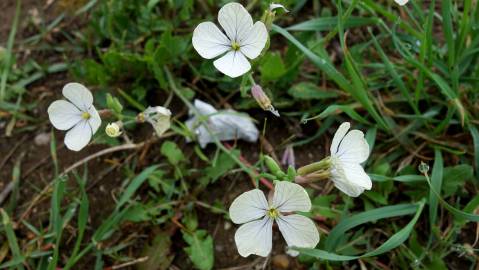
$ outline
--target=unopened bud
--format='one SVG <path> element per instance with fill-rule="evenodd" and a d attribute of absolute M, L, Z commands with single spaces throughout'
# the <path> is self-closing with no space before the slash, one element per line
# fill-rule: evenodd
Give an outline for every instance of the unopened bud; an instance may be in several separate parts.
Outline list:
<path fill-rule="evenodd" d="M 122 133 L 120 124 L 116 123 L 110 123 L 106 126 L 105 130 L 106 134 L 110 137 L 114 138 L 120 136 Z"/>
<path fill-rule="evenodd" d="M 427 174 L 429 170 L 429 165 L 423 162 L 421 162 L 421 163 L 418 167 L 419 172 L 421 172 L 423 174 Z"/>
<path fill-rule="evenodd" d="M 278 117 L 280 116 L 278 112 L 273 106 L 270 99 L 259 85 L 255 84 L 256 85 L 253 85 L 251 89 L 251 93 L 253 97 L 261 108 L 266 111 L 269 111 Z"/>

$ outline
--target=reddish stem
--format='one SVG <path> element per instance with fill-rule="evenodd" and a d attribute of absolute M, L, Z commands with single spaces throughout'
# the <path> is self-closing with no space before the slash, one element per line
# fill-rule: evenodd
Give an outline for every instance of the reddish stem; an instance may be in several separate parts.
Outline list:
<path fill-rule="evenodd" d="M 256 176 L 260 175 L 259 174 L 257 171 L 245 157 L 241 154 L 239 155 L 239 159 L 243 165 L 244 165 L 250 168 L 255 175 Z M 272 190 L 274 189 L 273 184 L 266 179 L 261 177 L 259 180 L 261 183 L 269 189 Z M 229 145 L 230 144 L 224 142 L 223 145 L 229 150 L 231 150 L 233 147 Z"/>

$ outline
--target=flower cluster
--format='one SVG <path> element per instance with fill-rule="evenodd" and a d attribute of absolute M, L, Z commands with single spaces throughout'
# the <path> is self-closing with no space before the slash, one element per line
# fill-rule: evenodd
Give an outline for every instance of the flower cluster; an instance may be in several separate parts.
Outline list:
<path fill-rule="evenodd" d="M 272 249 L 273 227 L 276 223 L 288 247 L 288 254 L 295 256 L 299 254 L 295 248 L 314 248 L 319 242 L 319 232 L 313 220 L 302 214 L 311 210 L 311 201 L 307 192 L 300 184 L 308 183 L 319 180 L 330 179 L 339 190 L 353 198 L 372 188 L 372 181 L 361 165 L 369 158 L 370 149 L 362 131 L 350 130 L 351 124 L 347 122 L 341 124 L 334 135 L 330 149 L 330 155 L 322 160 L 302 167 L 296 171 L 294 153 L 292 146 L 287 147 L 282 163 L 289 165 L 287 173 L 283 172 L 278 164 L 270 157 L 265 157 L 265 162 L 274 177 L 274 184 L 271 199 L 267 200 L 263 192 L 258 189 L 245 192 L 235 199 L 229 209 L 230 219 L 236 224 L 242 224 L 235 233 L 234 239 L 240 255 L 244 257 L 251 255 L 268 256 Z M 263 20 L 255 23 L 246 9 L 239 3 L 229 3 L 222 7 L 218 14 L 218 20 L 224 32 L 212 22 L 202 22 L 193 31 L 192 44 L 198 54 L 207 59 L 219 58 L 212 63 L 220 72 L 232 78 L 244 75 L 250 71 L 252 67 L 250 62 L 261 55 L 268 42 L 268 33 L 277 10 L 289 12 L 284 6 L 272 3 L 265 13 Z M 168 108 L 160 106 L 149 107 L 134 117 L 122 113 L 123 107 L 117 99 L 107 94 L 107 110 L 97 111 L 93 103 L 93 95 L 86 87 L 78 83 L 70 83 L 64 86 L 62 93 L 66 100 L 55 100 L 48 108 L 49 119 L 55 128 L 67 131 L 64 140 L 66 147 L 74 151 L 79 151 L 88 145 L 102 124 L 101 114 L 113 115 L 116 119 L 105 126 L 105 134 L 110 137 L 129 140 L 127 133 L 129 123 L 149 123 L 158 137 L 167 136 L 163 134 L 171 128 L 172 113 Z M 259 132 L 250 116 L 230 109 L 220 110 L 203 101 L 196 99 L 190 109 L 190 117 L 184 124 L 193 135 L 187 139 L 195 138 L 203 149 L 210 143 L 240 139 L 250 142 L 256 142 L 259 136 Z M 261 108 L 279 116 L 262 87 L 256 84 L 250 72 L 249 78 L 252 83 L 251 94 Z M 395 0 L 399 5 L 404 5 L 408 0 Z"/>

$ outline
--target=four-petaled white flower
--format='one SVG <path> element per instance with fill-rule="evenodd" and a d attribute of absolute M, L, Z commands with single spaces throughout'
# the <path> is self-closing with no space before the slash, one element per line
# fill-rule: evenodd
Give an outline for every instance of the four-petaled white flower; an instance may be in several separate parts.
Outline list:
<path fill-rule="evenodd" d="M 409 0 L 394 0 L 396 3 L 402 6 L 408 3 Z"/>
<path fill-rule="evenodd" d="M 235 241 L 240 255 L 244 257 L 254 254 L 265 257 L 271 252 L 272 246 L 272 231 L 274 220 L 278 225 L 279 229 L 289 247 L 314 248 L 319 241 L 319 233 L 313 221 L 306 217 L 298 214 L 294 214 L 295 211 L 308 212 L 311 208 L 311 201 L 305 189 L 299 185 L 294 183 L 283 181 L 276 181 L 272 202 L 268 203 L 264 194 L 261 190 L 255 189 L 244 193 L 235 199 L 229 209 L 229 213 L 232 221 L 237 224 L 242 224 L 236 232 L 235 237 Z M 299 255 L 297 251 L 289 250 L 289 254 L 293 256 Z"/>
<path fill-rule="evenodd" d="M 93 104 L 93 97 L 90 91 L 84 86 L 78 83 L 68 83 L 62 90 L 63 96 L 69 101 L 61 100 L 54 101 L 49 107 L 48 112 L 50 121 L 54 127 L 60 130 L 68 130 L 64 139 L 65 144 L 68 149 L 75 151 L 79 151 L 87 145 L 102 123 L 99 115 Z"/>
<path fill-rule="evenodd" d="M 243 75 L 252 68 L 247 58 L 254 59 L 259 56 L 267 41 L 268 37 L 268 33 L 266 27 L 263 22 L 257 22 L 253 25 L 253 19 L 246 9 L 240 3 L 229 3 L 222 7 L 218 14 L 218 21 L 224 30 L 226 35 L 212 22 L 204 22 L 199 24 L 195 29 L 193 35 L 192 42 L 195 49 L 203 58 L 212 59 L 222 55 L 222 57 L 214 61 L 214 66 L 222 73 L 233 78 Z"/>
<path fill-rule="evenodd" d="M 337 188 L 351 197 L 356 197 L 366 190 L 370 190 L 372 187 L 372 182 L 370 178 L 366 173 L 361 165 L 362 162 L 366 161 L 369 155 L 369 146 L 362 131 L 358 130 L 352 130 L 348 132 L 350 128 L 350 123 L 346 122 L 340 125 L 334 136 L 330 150 L 331 152 L 331 178 Z"/>

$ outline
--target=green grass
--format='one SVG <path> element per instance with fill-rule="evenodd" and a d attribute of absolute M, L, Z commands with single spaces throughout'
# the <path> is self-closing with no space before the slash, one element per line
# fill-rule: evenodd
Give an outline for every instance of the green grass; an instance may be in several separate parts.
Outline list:
<path fill-rule="evenodd" d="M 474 0 L 412 1 L 401 8 L 392 1 L 357 0 L 347 1 L 281 1 L 292 13 L 277 15 L 270 33 L 270 47 L 253 66 L 252 79 L 263 87 L 281 114 L 281 119 L 262 112 L 249 93 L 250 78 L 229 79 L 216 71 L 211 61 L 203 60 L 191 46 L 192 31 L 198 23 L 216 18 L 217 10 L 228 1 L 194 0 L 148 1 L 78 1 L 79 6 L 68 6 L 58 15 L 38 25 L 23 25 L 14 20 L 0 65 L 0 123 L 4 123 L 0 142 L 37 134 L 37 130 L 50 130 L 45 109 L 49 102 L 60 97 L 60 88 L 49 88 L 56 74 L 63 74 L 61 85 L 71 81 L 81 82 L 94 91 L 96 108 L 112 108 L 114 115 L 104 119 L 90 151 L 127 144 L 123 137 L 107 138 L 102 132 L 106 123 L 122 119 L 129 139 L 141 147 L 108 153 L 64 175 L 63 170 L 73 164 L 65 164 L 62 156 L 71 154 L 59 147 L 58 132 L 53 132 L 48 163 L 37 170 L 53 175 L 46 183 L 24 179 L 26 159 L 16 151 L 6 167 L 12 169 L 2 176 L 15 183 L 8 201 L 1 205 L 0 246 L 0 269 L 75 269 L 87 265 L 95 269 L 130 264 L 140 269 L 167 269 L 172 263 L 187 268 L 209 269 L 244 265 L 256 259 L 234 260 L 235 265 L 227 265 L 216 248 L 221 240 L 215 229 L 231 224 L 227 215 L 230 199 L 224 196 L 228 192 L 236 194 L 258 186 L 264 190 L 273 179 L 291 179 L 294 172 L 269 172 L 267 154 L 281 156 L 287 144 L 295 147 L 300 166 L 319 161 L 324 149 L 328 149 L 334 131 L 341 122 L 351 121 L 354 128 L 364 131 L 373 152 L 364 167 L 373 180 L 373 189 L 354 199 L 328 187 L 327 181 L 315 183 L 320 189 L 307 187 L 314 206 L 310 215 L 322 229 L 320 244 L 314 249 L 302 249 L 298 262 L 312 269 L 341 269 L 363 265 L 372 269 L 476 269 L 475 222 L 478 222 L 479 134 L 477 127 L 479 123 L 479 6 Z M 204 150 L 194 143 L 184 143 L 192 134 L 184 125 L 188 109 L 198 115 L 192 104 L 194 97 L 205 100 L 220 108 L 231 108 L 251 114 L 266 140 L 256 144 L 216 142 Z M 148 106 L 165 104 L 174 112 L 172 126 L 166 138 L 152 139 L 144 126 L 134 123 L 135 115 Z M 98 212 L 92 198 L 97 195 L 95 177 L 111 189 L 112 198 L 98 198 L 111 203 L 111 207 Z M 249 1 L 254 20 L 259 20 L 267 6 L 266 1 Z M 48 209 L 41 215 L 25 215 L 26 207 L 31 203 Z M 105 175 L 97 168 L 106 158 L 111 169 Z M 44 85 L 50 95 L 46 98 L 31 90 Z M 27 27 L 31 36 L 16 36 L 19 27 Z M 24 60 L 22 48 L 30 49 L 33 57 Z M 429 170 L 419 171 L 420 162 L 429 164 Z M 233 238 L 235 228 L 225 231 Z M 77 23 L 68 27 L 68 19 Z"/>

